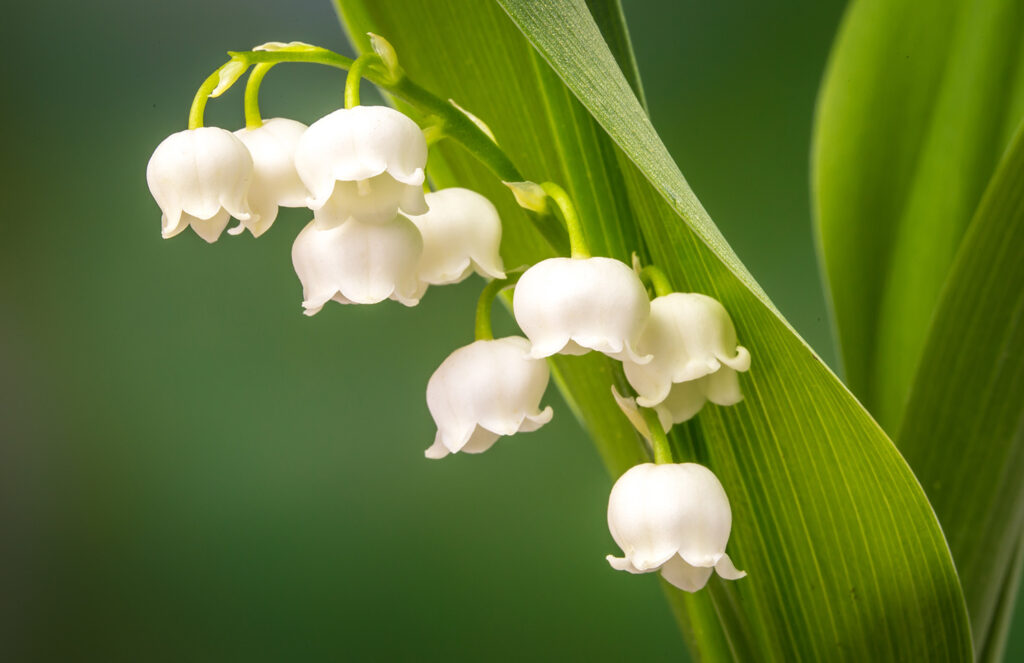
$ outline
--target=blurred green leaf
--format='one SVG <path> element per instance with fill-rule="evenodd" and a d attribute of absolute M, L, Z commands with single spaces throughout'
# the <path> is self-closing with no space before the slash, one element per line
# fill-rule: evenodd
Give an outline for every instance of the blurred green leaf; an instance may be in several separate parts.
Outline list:
<path fill-rule="evenodd" d="M 708 293 L 724 301 L 755 361 L 754 368 L 742 378 L 747 401 L 728 409 L 708 405 L 695 421 L 672 432 L 679 448 L 696 448 L 696 457 L 717 472 L 731 498 L 735 519 L 730 554 L 750 576 L 734 583 L 713 579 L 707 590 L 691 596 L 672 591 L 673 605 L 697 654 L 707 660 L 968 660 L 971 651 L 966 612 L 948 549 L 922 490 L 885 434 L 781 317 L 718 232 L 667 153 L 582 0 L 557 3 L 505 1 L 498 5 L 466 0 L 453 2 L 340 0 L 337 4 L 356 45 L 367 48 L 363 34 L 371 30 L 392 40 L 409 74 L 425 87 L 458 103 L 487 122 L 527 178 L 562 182 L 577 201 L 593 253 L 627 259 L 633 249 L 662 266 L 676 287 Z M 609 386 L 622 375 L 616 365 L 600 357 L 559 358 L 555 375 L 615 476 L 645 456 L 636 436 L 610 399 Z M 431 176 L 441 187 L 457 183 L 479 190 L 496 202 L 507 225 L 504 249 L 507 264 L 532 263 L 550 254 L 509 193 L 457 146 L 442 144 L 431 154 Z"/>
<path fill-rule="evenodd" d="M 932 3 L 915 0 L 859 0 L 850 6 L 834 48 L 820 97 L 815 134 L 813 177 L 817 223 L 847 383 L 889 433 L 897 431 L 940 294 L 962 236 L 994 169 L 1024 111 L 1024 3 L 1020 0 L 962 0 Z"/>
<path fill-rule="evenodd" d="M 976 649 L 1001 648 L 1001 643 L 987 644 L 1004 591 L 1011 599 L 1016 596 L 1016 584 L 1008 580 L 1020 544 L 1024 516 L 1024 325 L 1024 125 L 1002 160 L 976 212 L 953 265 L 934 320 L 898 439 L 903 453 L 915 470 L 939 517 L 954 555 L 970 613 Z"/>

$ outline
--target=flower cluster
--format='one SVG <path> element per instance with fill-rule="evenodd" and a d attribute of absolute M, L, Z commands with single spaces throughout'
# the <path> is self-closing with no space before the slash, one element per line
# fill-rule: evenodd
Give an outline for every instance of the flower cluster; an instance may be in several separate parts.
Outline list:
<path fill-rule="evenodd" d="M 331 300 L 344 304 L 371 304 L 391 299 L 413 307 L 430 287 L 461 282 L 475 272 L 489 280 L 477 308 L 476 341 L 448 355 L 427 382 L 426 400 L 438 432 L 424 454 L 430 459 L 489 450 L 501 437 L 536 430 L 552 419 L 552 408 L 540 406 L 550 378 L 547 359 L 555 355 L 580 355 L 595 351 L 619 361 L 636 398 L 615 394 L 627 416 L 650 443 L 656 461 L 631 468 L 614 485 L 608 507 L 608 525 L 625 558 L 607 557 L 613 568 L 634 573 L 660 572 L 667 581 L 688 592 L 702 588 L 714 570 L 727 580 L 743 577 L 724 552 L 731 528 L 731 509 L 721 482 L 708 468 L 692 463 L 674 463 L 666 432 L 674 425 L 694 417 L 707 401 L 724 406 L 741 401 L 738 373 L 750 368 L 750 353 L 739 344 L 733 323 L 723 305 L 705 294 L 673 292 L 661 270 L 590 255 L 571 199 L 557 184 L 508 183 L 522 206 L 547 215 L 553 200 L 567 228 L 572 256 L 545 259 L 508 278 L 500 254 L 502 222 L 495 206 L 483 196 L 464 188 L 424 190 L 428 151 L 424 131 L 408 116 L 391 108 L 358 105 L 359 60 L 353 63 L 344 107 L 307 126 L 284 117 L 254 122 L 236 132 L 200 126 L 171 135 L 157 147 L 146 170 L 150 189 L 163 214 L 162 235 L 171 238 L 190 226 L 207 242 L 217 241 L 233 216 L 239 223 L 229 234 L 248 232 L 258 238 L 273 225 L 280 207 L 308 207 L 313 217 L 295 238 L 290 257 L 302 286 L 304 313 L 314 315 Z M 514 288 L 511 310 L 524 335 L 493 339 L 489 321 L 492 300 L 505 288 Z"/>
<path fill-rule="evenodd" d="M 305 314 L 316 314 L 327 302 L 371 304 L 390 298 L 413 307 L 429 286 L 461 282 L 474 271 L 491 278 L 505 278 L 499 250 L 502 226 L 496 208 L 484 197 L 463 187 L 424 193 L 427 148 L 423 133 L 415 122 L 402 113 L 384 106 L 360 106 L 334 111 L 308 127 L 291 119 L 273 118 L 257 128 L 235 131 L 206 127 L 177 132 L 163 141 L 152 155 L 146 172 L 150 189 L 162 211 L 163 237 L 173 237 L 190 225 L 207 242 L 216 242 L 233 216 L 241 225 L 227 232 L 237 234 L 247 229 L 257 238 L 271 227 L 281 207 L 309 207 L 314 217 L 298 234 L 292 248 L 292 262 L 303 288 Z"/>

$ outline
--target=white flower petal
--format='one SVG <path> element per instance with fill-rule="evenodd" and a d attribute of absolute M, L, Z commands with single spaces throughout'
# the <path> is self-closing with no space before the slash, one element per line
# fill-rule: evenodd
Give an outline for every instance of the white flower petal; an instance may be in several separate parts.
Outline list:
<path fill-rule="evenodd" d="M 424 252 L 420 267 L 420 278 L 428 283 L 440 285 L 459 282 L 468 276 L 473 267 L 483 276 L 491 278 L 505 278 L 502 261 L 499 252 L 502 230 L 501 222 L 496 208 L 488 199 L 473 191 L 462 188 L 450 188 L 426 194 L 426 203 L 429 209 L 425 214 L 409 216 L 420 230 L 424 240 Z"/>
<path fill-rule="evenodd" d="M 636 274 L 622 262 L 608 258 L 596 257 L 587 259 L 555 258 L 539 262 L 525 272 L 516 286 L 513 303 L 516 320 L 533 345 L 531 356 L 542 357 L 557 353 L 574 354 L 586 348 L 599 350 L 616 359 L 631 359 L 639 363 L 649 360 L 635 353 L 635 344 L 648 318 L 650 305 L 645 289 Z"/>
<path fill-rule="evenodd" d="M 698 380 L 674 384 L 666 398 L 655 406 L 666 432 L 675 424 L 684 422 L 696 416 L 703 407 L 707 399 L 702 384 L 709 378 L 705 377 Z"/>
<path fill-rule="evenodd" d="M 491 448 L 501 435 L 478 426 L 471 437 L 461 449 L 457 450 L 466 453 L 482 453 Z"/>
<path fill-rule="evenodd" d="M 332 196 L 360 197 L 358 182 L 374 179 L 374 186 L 361 194 L 365 198 L 373 198 L 375 202 L 361 201 L 355 207 L 378 208 L 393 206 L 389 214 L 381 212 L 386 222 L 400 207 L 411 213 L 421 213 L 422 189 L 427 152 L 426 142 L 418 126 L 402 113 L 383 106 L 358 106 L 354 108 L 334 111 L 311 125 L 300 139 L 294 160 L 299 175 L 312 195 L 306 203 L 315 210 L 324 206 Z M 350 183 L 351 187 L 335 187 L 336 182 Z M 418 196 L 409 188 L 421 190 Z M 387 178 L 375 179 L 386 174 Z"/>
<path fill-rule="evenodd" d="M 230 216 L 227 211 L 222 209 L 210 219 L 197 219 L 186 213 L 181 216 L 182 221 L 188 220 L 189 224 L 196 233 L 198 235 L 208 243 L 212 243 L 216 241 L 226 228 L 230 220 Z"/>
<path fill-rule="evenodd" d="M 292 249 L 293 265 L 303 286 L 306 315 L 314 315 L 330 299 L 344 303 L 372 304 L 390 298 L 410 306 L 416 304 L 424 288 L 415 275 L 422 244 L 418 230 L 405 217 L 396 217 L 390 224 L 366 224 L 353 220 L 335 228 L 320 230 L 312 221 L 298 234 Z"/>
<path fill-rule="evenodd" d="M 721 406 L 730 406 L 739 403 L 743 398 L 739 384 L 738 373 L 727 365 L 698 381 L 708 401 Z"/>
<path fill-rule="evenodd" d="M 616 570 L 626 571 L 632 574 L 638 574 L 647 573 L 650 571 L 642 571 L 633 566 L 628 558 L 617 558 L 612 555 L 607 555 L 606 558 L 612 568 Z"/>
<path fill-rule="evenodd" d="M 746 572 L 737 569 L 727 554 L 723 554 L 714 567 L 717 574 L 724 579 L 732 580 L 736 580 L 746 576 Z"/>
<path fill-rule="evenodd" d="M 535 430 L 551 419 L 552 413 L 550 407 L 541 411 L 539 405 L 549 379 L 549 371 L 546 362 L 526 357 L 527 341 L 519 336 L 492 340 L 480 340 L 458 349 L 446 358 L 427 382 L 427 405 L 438 428 L 438 437 L 449 451 L 482 450 L 490 447 L 498 436 Z M 467 429 L 471 431 L 472 438 L 465 433 Z M 485 433 L 494 435 L 492 440 Z"/>
<path fill-rule="evenodd" d="M 663 578 L 675 587 L 688 592 L 695 592 L 703 588 L 709 580 L 712 568 L 692 566 L 676 555 L 661 567 L 661 574 Z"/>
<path fill-rule="evenodd" d="M 433 444 L 425 450 L 425 457 L 429 459 L 441 459 L 449 455 L 450 452 L 443 442 L 439 431 L 435 436 Z"/>

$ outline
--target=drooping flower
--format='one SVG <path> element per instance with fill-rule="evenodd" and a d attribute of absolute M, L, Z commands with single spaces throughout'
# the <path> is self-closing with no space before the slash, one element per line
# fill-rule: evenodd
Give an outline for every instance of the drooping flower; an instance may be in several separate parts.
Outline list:
<path fill-rule="evenodd" d="M 746 348 L 738 345 L 735 328 L 725 308 L 715 299 L 698 293 L 674 293 L 653 299 L 650 306 L 650 318 L 638 341 L 638 352 L 654 356 L 650 362 L 642 364 L 628 360 L 624 361 L 625 376 L 638 394 L 637 404 L 650 408 L 668 400 L 673 402 L 667 408 L 674 411 L 673 420 L 679 422 L 683 413 L 692 410 L 691 416 L 699 410 L 705 398 L 722 405 L 732 405 L 741 399 L 735 372 L 749 370 L 751 358 Z M 712 375 L 700 385 L 686 384 Z"/>
<path fill-rule="evenodd" d="M 682 590 L 694 592 L 706 585 L 713 569 L 723 578 L 735 581 L 747 574 L 736 569 L 725 550 L 731 530 L 731 509 L 724 489 L 716 476 L 706 467 L 692 463 L 658 465 L 647 463 L 632 467 L 618 479 L 611 492 L 608 509 L 608 523 L 611 535 L 624 552 L 623 559 L 608 555 L 607 560 L 613 568 L 634 573 L 660 572 L 667 581 Z"/>
<path fill-rule="evenodd" d="M 325 227 L 342 224 L 352 217 L 366 223 L 388 223 L 400 210 L 408 214 L 421 214 L 427 211 L 422 188 L 428 148 L 422 132 L 414 122 L 402 113 L 384 106 L 357 106 L 350 109 L 338 109 L 312 124 L 299 141 L 295 155 L 295 165 L 301 179 L 312 194 L 306 204 L 314 210 L 318 225 Z"/>
<path fill-rule="evenodd" d="M 420 279 L 430 284 L 441 285 L 460 282 L 469 276 L 474 270 L 482 276 L 497 279 L 505 278 L 499 250 L 502 232 L 501 221 L 496 208 L 487 198 L 473 191 L 462 188 L 448 188 L 425 195 L 429 211 L 421 215 L 409 216 L 423 235 L 424 250 L 420 265 Z"/>
<path fill-rule="evenodd" d="M 249 191 L 249 202 L 256 215 L 256 219 L 229 230 L 229 234 L 237 234 L 247 227 L 254 236 L 258 237 L 268 229 L 277 217 L 279 206 L 290 207 L 305 207 L 308 193 L 295 169 L 295 151 L 299 140 L 307 128 L 303 123 L 287 118 L 273 118 L 263 122 L 262 126 L 254 129 L 243 128 L 234 133 L 250 152 L 254 163 L 253 179 Z"/>
<path fill-rule="evenodd" d="M 217 240 L 232 216 L 245 223 L 255 223 L 257 216 L 250 208 L 247 197 L 253 175 L 253 160 L 244 144 L 228 130 L 212 127 L 204 127 L 177 132 L 167 137 L 158 146 L 147 164 L 147 182 L 151 193 L 162 212 L 162 237 L 171 238 L 190 226 L 200 237 L 211 243 Z"/>
<path fill-rule="evenodd" d="M 636 343 L 649 316 L 650 303 L 644 286 L 633 270 L 620 261 L 603 257 L 585 258 L 555 258 L 544 260 L 534 265 L 523 274 L 516 287 L 513 300 L 513 311 L 518 324 L 532 343 L 531 357 L 542 358 L 559 353 L 577 355 L 596 350 L 616 359 L 644 363 L 651 358 L 636 352 Z"/>
<path fill-rule="evenodd" d="M 668 432 L 674 424 L 682 423 L 696 416 L 708 401 L 721 406 L 732 406 L 742 400 L 737 371 L 724 366 L 716 372 L 690 381 L 673 384 L 667 398 L 653 407 L 664 431 Z M 644 437 L 650 440 L 651 436 L 640 412 L 635 398 L 622 397 L 613 385 L 612 392 L 619 407 Z"/>
<path fill-rule="evenodd" d="M 354 219 L 337 227 L 321 229 L 312 221 L 298 234 L 292 248 L 293 266 L 303 286 L 305 315 L 314 315 L 331 299 L 342 303 L 373 304 L 389 298 L 408 306 L 416 305 L 426 288 L 417 278 L 417 267 L 422 248 L 422 240 L 416 227 L 406 218 L 399 216 L 387 224 L 368 224 Z"/>
<path fill-rule="evenodd" d="M 437 459 L 456 452 L 480 453 L 490 448 L 499 437 L 536 430 L 552 418 L 552 407 L 540 408 L 540 402 L 549 381 L 549 371 L 545 360 L 528 358 L 529 341 L 521 337 L 507 337 L 493 340 L 480 340 L 458 349 L 446 358 L 430 378 L 427 388 L 427 405 L 438 429 L 434 442 L 424 453 L 428 458 Z"/>

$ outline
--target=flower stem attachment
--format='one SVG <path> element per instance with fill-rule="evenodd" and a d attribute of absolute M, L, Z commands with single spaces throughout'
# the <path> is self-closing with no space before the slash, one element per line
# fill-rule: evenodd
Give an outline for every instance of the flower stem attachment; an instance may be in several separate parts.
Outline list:
<path fill-rule="evenodd" d="M 655 294 L 658 297 L 666 296 L 675 292 L 665 273 L 655 265 L 648 265 L 641 270 L 639 275 L 641 279 L 649 283 Z"/>
<path fill-rule="evenodd" d="M 382 58 L 374 52 L 367 52 L 360 55 L 352 64 L 347 75 L 344 96 L 345 109 L 350 109 L 360 105 L 360 84 L 365 71 L 373 65 L 383 65 L 384 63 Z"/>
<path fill-rule="evenodd" d="M 275 63 L 259 63 L 253 67 L 246 84 L 244 99 L 244 108 L 246 128 L 251 130 L 261 127 L 263 123 L 259 107 L 259 91 L 264 77 L 269 70 L 273 67 Z"/>
<path fill-rule="evenodd" d="M 521 275 L 517 273 L 509 276 L 509 278 L 490 280 L 482 291 L 477 303 L 475 322 L 475 340 L 494 340 L 491 319 L 491 313 L 494 299 L 502 290 L 515 285 Z"/>
<path fill-rule="evenodd" d="M 591 257 L 583 232 L 575 206 L 570 196 L 561 186 L 552 182 L 545 182 L 540 185 L 549 198 L 555 202 L 561 212 L 566 225 L 570 241 L 571 258 L 585 259 Z"/>
<path fill-rule="evenodd" d="M 654 455 L 654 462 L 657 464 L 672 464 L 674 461 L 670 443 L 655 410 L 651 408 L 645 408 L 641 407 L 639 410 L 650 432 L 650 438 Z"/>

